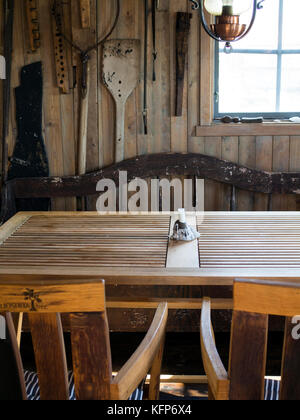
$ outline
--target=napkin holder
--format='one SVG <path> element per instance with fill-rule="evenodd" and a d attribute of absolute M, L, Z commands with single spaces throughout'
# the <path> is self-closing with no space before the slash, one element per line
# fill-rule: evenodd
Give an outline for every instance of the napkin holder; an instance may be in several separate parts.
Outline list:
<path fill-rule="evenodd" d="M 180 242 L 190 242 L 200 238 L 200 233 L 196 231 L 196 229 L 186 223 L 184 223 L 179 220 L 177 220 L 174 225 L 173 232 L 173 233 L 170 238 L 172 240 Z"/>

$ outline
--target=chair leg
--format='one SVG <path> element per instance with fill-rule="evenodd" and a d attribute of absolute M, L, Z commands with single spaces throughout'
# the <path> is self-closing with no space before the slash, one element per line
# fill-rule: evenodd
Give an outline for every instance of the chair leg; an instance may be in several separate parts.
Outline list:
<path fill-rule="evenodd" d="M 21 338 L 23 322 L 23 313 L 12 313 L 13 321 L 15 329 L 17 340 L 18 348 L 20 349 L 21 342 Z"/>
<path fill-rule="evenodd" d="M 209 384 L 208 385 L 208 400 L 210 401 L 214 401 L 215 399 L 213 393 Z"/>
<path fill-rule="evenodd" d="M 143 389 L 143 401 L 148 401 L 149 399 L 149 383 L 145 383 Z"/>
<path fill-rule="evenodd" d="M 164 340 L 162 340 L 162 342 L 153 362 L 150 374 L 151 375 L 149 387 L 149 400 L 159 400 L 160 386 L 160 378 L 162 362 L 164 349 Z"/>

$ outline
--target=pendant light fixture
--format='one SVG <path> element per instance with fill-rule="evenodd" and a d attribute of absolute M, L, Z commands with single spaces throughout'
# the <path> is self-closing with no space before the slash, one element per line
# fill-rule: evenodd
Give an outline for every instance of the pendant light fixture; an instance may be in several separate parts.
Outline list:
<path fill-rule="evenodd" d="M 199 9 L 202 24 L 204 29 L 208 35 L 217 41 L 226 43 L 225 48 L 229 53 L 232 48 L 231 43 L 240 40 L 248 34 L 252 27 L 255 21 L 257 9 L 261 9 L 264 0 L 200 0 L 200 2 L 191 0 L 193 9 Z M 241 22 L 241 15 L 247 12 L 252 9 L 252 13 L 251 18 L 248 24 Z M 210 25 L 207 23 L 205 11 L 215 17 L 215 22 Z"/>

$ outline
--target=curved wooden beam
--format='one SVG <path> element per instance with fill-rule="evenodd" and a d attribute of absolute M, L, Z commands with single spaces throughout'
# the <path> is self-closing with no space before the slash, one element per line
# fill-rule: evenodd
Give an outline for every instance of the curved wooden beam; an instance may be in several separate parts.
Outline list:
<path fill-rule="evenodd" d="M 212 157 L 199 154 L 154 154 L 141 156 L 112 165 L 96 172 L 80 176 L 69 177 L 36 178 L 16 179 L 8 183 L 8 187 L 12 189 L 16 198 L 28 198 L 86 196 L 96 194 L 97 182 L 105 178 L 114 180 L 117 186 L 119 184 L 119 171 L 127 171 L 128 182 L 137 177 L 142 178 L 193 176 L 203 179 L 208 179 L 235 186 L 237 188 L 253 192 L 269 194 L 275 193 L 282 194 L 300 194 L 300 173 L 271 173 L 248 168 L 234 163 Z"/>

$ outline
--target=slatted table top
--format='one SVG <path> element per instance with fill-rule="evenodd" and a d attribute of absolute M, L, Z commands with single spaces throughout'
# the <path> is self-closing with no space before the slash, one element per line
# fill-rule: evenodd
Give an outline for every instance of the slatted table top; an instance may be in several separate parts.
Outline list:
<path fill-rule="evenodd" d="M 120 217 L 104 217 L 90 216 L 74 220 L 72 217 L 60 216 L 51 218 L 41 215 L 31 217 L 3 242 L 0 248 L 0 264 L 19 266 L 39 266 L 44 264 L 48 266 L 75 267 L 116 267 L 145 266 L 165 267 L 170 218 L 165 216 L 155 217 L 136 216 Z"/>
<path fill-rule="evenodd" d="M 245 214 L 241 213 L 225 213 L 220 214 L 216 213 L 209 213 L 205 215 L 204 220 L 198 217 L 197 221 L 198 229 L 201 233 L 201 237 L 199 241 L 199 247 L 201 267 L 206 268 L 240 268 L 244 267 L 255 268 L 293 268 L 300 269 L 300 213 L 270 213 L 258 214 L 254 212 Z"/>
<path fill-rule="evenodd" d="M 42 213 L 29 213 L 23 212 L 18 214 L 0 228 L 0 277 L 9 279 L 27 276 L 39 280 L 46 276 L 71 280 L 82 277 L 102 277 L 108 284 L 165 285 L 231 285 L 236 277 L 268 279 L 276 279 L 292 282 L 300 280 L 300 214 L 292 212 L 256 212 L 246 213 L 212 212 L 188 215 L 188 222 L 197 228 L 201 235 L 199 241 L 178 244 L 168 239 L 176 217 L 167 215 L 142 214 L 138 215 L 99 215 L 95 213 L 56 212 Z"/>

